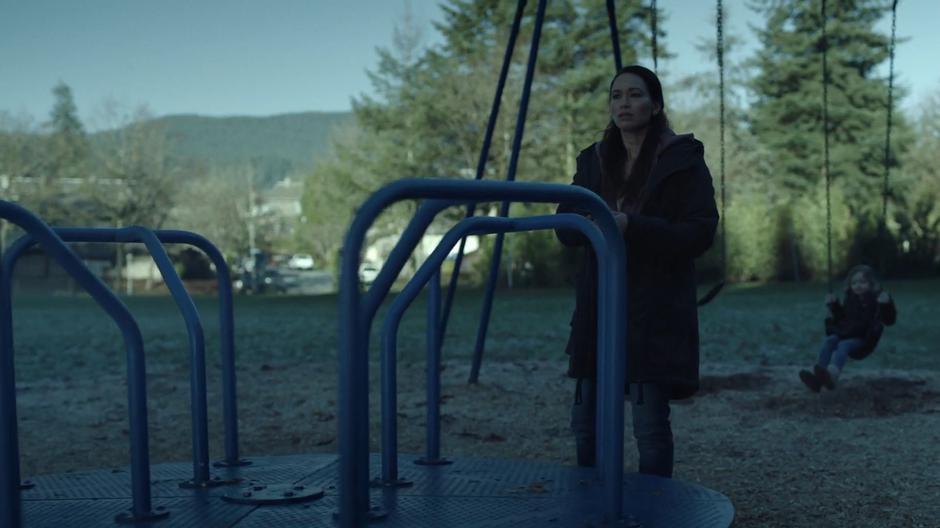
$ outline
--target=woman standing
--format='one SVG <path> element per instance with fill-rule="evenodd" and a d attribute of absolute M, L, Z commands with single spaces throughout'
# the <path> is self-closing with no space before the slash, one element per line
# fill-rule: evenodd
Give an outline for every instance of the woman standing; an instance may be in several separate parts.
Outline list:
<path fill-rule="evenodd" d="M 630 396 L 634 436 L 638 445 L 640 473 L 672 477 L 673 449 L 669 401 L 691 397 L 699 387 L 699 343 L 694 260 L 711 246 L 718 220 L 711 177 L 703 158 L 704 146 L 691 135 L 677 135 L 669 128 L 661 84 L 655 73 L 641 66 L 634 65 L 623 68 L 610 83 L 608 108 L 611 119 L 601 140 L 579 153 L 573 184 L 592 190 L 606 201 L 625 240 L 627 259 L 627 389 Z M 585 246 L 584 259 L 576 277 L 576 302 L 566 351 L 570 357 L 568 374 L 577 380 L 570 424 L 576 437 L 578 465 L 595 465 L 597 282 L 597 261 L 584 236 L 574 231 L 557 230 L 558 239 L 567 246 Z M 562 203 L 557 213 L 581 212 Z"/>

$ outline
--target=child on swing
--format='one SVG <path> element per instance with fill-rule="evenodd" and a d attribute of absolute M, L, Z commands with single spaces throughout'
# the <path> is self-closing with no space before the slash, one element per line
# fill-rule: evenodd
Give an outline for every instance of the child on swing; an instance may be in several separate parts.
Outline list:
<path fill-rule="evenodd" d="M 870 354 L 876 345 L 884 326 L 890 326 L 896 321 L 897 311 L 891 296 L 881 288 L 871 267 L 864 265 L 858 265 L 851 270 L 847 277 L 844 298 L 842 302 L 830 293 L 826 298 L 826 303 L 831 315 L 826 321 L 826 337 L 819 352 L 817 362 L 812 371 L 801 370 L 799 376 L 802 382 L 813 392 L 819 392 L 821 388 L 834 389 L 839 376 L 848 358 L 861 359 Z"/>

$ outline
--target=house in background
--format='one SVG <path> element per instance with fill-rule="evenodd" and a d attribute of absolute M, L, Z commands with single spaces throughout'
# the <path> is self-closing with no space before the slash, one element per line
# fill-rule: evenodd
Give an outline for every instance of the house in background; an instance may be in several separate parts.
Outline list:
<path fill-rule="evenodd" d="M 272 214 L 278 217 L 286 219 L 295 219 L 300 217 L 302 213 L 301 199 L 304 191 L 304 183 L 301 181 L 295 181 L 288 176 L 274 184 L 271 188 L 261 192 L 261 197 L 260 212 L 264 214 Z"/>

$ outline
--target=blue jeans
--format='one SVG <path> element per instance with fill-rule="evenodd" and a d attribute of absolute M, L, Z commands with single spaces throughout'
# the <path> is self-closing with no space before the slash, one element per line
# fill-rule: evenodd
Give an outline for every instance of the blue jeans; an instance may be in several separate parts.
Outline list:
<path fill-rule="evenodd" d="M 630 384 L 630 398 L 633 429 L 639 456 L 639 472 L 672 478 L 674 452 L 673 437 L 669 418 L 670 414 L 668 387 L 655 384 Z M 596 380 L 580 379 L 580 399 L 577 394 L 571 412 L 571 428 L 574 433 L 579 452 L 579 463 L 584 459 L 593 462 L 596 437 Z"/>
<path fill-rule="evenodd" d="M 842 339 L 835 335 L 830 335 L 825 339 L 819 353 L 817 364 L 824 368 L 831 364 L 841 371 L 847 361 L 850 352 L 864 346 L 864 340 L 860 338 L 848 338 Z"/>

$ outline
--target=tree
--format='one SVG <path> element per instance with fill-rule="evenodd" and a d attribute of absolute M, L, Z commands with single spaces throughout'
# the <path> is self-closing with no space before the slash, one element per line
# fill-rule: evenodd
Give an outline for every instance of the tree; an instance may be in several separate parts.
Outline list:
<path fill-rule="evenodd" d="M 729 13 L 727 7 L 723 13 L 724 25 L 723 46 L 725 105 L 725 162 L 726 186 L 723 231 L 719 230 L 712 248 L 702 259 L 699 271 L 716 277 L 726 273 L 727 280 L 769 280 L 778 276 L 783 263 L 777 251 L 780 236 L 778 202 L 781 189 L 768 167 L 761 162 L 768 158 L 761 155 L 761 146 L 748 126 L 745 96 L 749 79 L 748 64 L 740 58 L 742 39 L 729 31 Z M 721 204 L 721 151 L 720 122 L 721 96 L 717 58 L 716 39 L 705 39 L 697 45 L 704 69 L 677 79 L 667 86 L 667 104 L 672 127 L 679 134 L 690 130 L 705 146 L 705 157 L 713 177 L 717 200 Z M 727 246 L 726 269 L 721 268 L 722 243 Z"/>
<path fill-rule="evenodd" d="M 423 176 L 468 178 L 474 175 L 515 9 L 513 3 L 494 0 L 453 0 L 443 6 L 444 19 L 436 25 L 445 40 L 440 48 L 421 51 L 419 33 L 408 16 L 397 30 L 392 50 L 379 49 L 380 65 L 371 75 L 372 92 L 353 101 L 357 128 L 336 143 L 332 159 L 321 163 L 308 182 L 304 213 L 308 220 L 330 218 L 344 227 L 360 201 L 384 183 L 407 177 Z M 546 15 L 517 177 L 520 181 L 570 181 L 576 152 L 597 138 L 607 121 L 605 100 L 613 63 L 606 10 L 599 0 L 556 2 Z M 487 178 L 504 180 L 534 24 L 534 9 L 529 9 L 524 17 L 487 162 Z M 621 33 L 625 62 L 633 62 L 648 40 L 647 9 L 637 0 L 620 7 Z M 376 236 L 398 232 L 414 212 L 412 204 L 401 204 L 377 223 Z M 444 223 L 463 216 L 461 208 L 442 215 Z M 553 256 L 531 254 L 529 260 L 538 264 Z M 338 249 L 341 233 L 335 232 L 328 245 Z M 526 207 L 530 212 L 546 212 L 549 206 Z M 524 247 L 541 248 L 546 245 L 532 243 Z"/>
<path fill-rule="evenodd" d="M 254 188 L 254 170 L 249 164 L 235 167 L 191 167 L 187 171 L 201 176 L 184 182 L 177 193 L 171 215 L 173 226 L 200 233 L 215 244 L 230 261 L 249 254 L 251 249 L 266 247 L 267 243 L 264 237 L 267 231 L 259 214 L 260 208 Z"/>
<path fill-rule="evenodd" d="M 871 133 L 884 129 L 887 87 L 886 80 L 875 75 L 875 68 L 888 58 L 888 39 L 872 28 L 890 6 L 877 0 L 848 0 L 828 3 L 826 26 L 827 38 L 823 39 L 820 0 L 795 4 L 776 0 L 758 0 L 754 5 L 767 21 L 766 26 L 757 32 L 762 45 L 752 60 L 756 71 L 752 85 L 755 98 L 752 105 L 751 125 L 758 141 L 764 146 L 765 163 L 786 192 L 781 198 L 783 207 L 796 207 L 797 202 L 820 192 L 823 175 L 823 50 L 827 53 L 828 75 L 828 106 L 830 141 L 830 176 L 845 201 L 833 204 L 834 208 L 845 207 L 849 214 L 838 216 L 857 221 L 860 229 L 868 229 L 877 224 L 880 208 L 879 194 L 883 163 L 883 135 Z M 801 252 L 817 264 L 814 271 L 818 273 L 825 247 L 816 244 L 800 246 Z M 806 218 L 801 212 L 790 212 L 792 218 Z"/>
<path fill-rule="evenodd" d="M 303 218 L 318 228 L 310 233 L 314 253 L 321 261 L 332 263 L 342 243 L 342 236 L 356 208 L 366 197 L 384 184 L 401 178 L 432 174 L 433 164 L 419 127 L 422 118 L 421 93 L 424 89 L 424 63 L 422 57 L 421 34 L 408 10 L 402 24 L 395 27 L 392 50 L 379 48 L 379 64 L 375 72 L 368 72 L 373 87 L 368 95 L 363 95 L 352 101 L 356 124 L 337 134 L 332 150 L 306 180 L 303 201 Z M 386 212 L 382 222 L 376 222 L 381 235 L 400 229 L 414 211 L 413 204 L 401 203 Z M 300 237 L 305 239 L 308 235 L 300 233 Z"/>
<path fill-rule="evenodd" d="M 81 198 L 78 190 L 82 181 L 87 175 L 90 149 L 84 129 L 78 116 L 71 90 L 65 82 L 60 82 L 52 89 L 55 101 L 45 128 L 49 131 L 43 142 L 41 158 L 24 176 L 23 188 L 20 197 L 21 202 L 49 224 L 76 223 L 76 216 L 81 214 L 73 205 Z"/>
<path fill-rule="evenodd" d="M 167 158 L 166 135 L 162 128 L 152 123 L 152 118 L 145 108 L 141 107 L 129 113 L 113 102 L 104 108 L 105 121 L 111 124 L 112 129 L 102 136 L 95 150 L 95 171 L 83 183 L 86 205 L 92 216 L 88 221 L 111 227 L 124 227 L 134 225 L 141 225 L 151 229 L 160 228 L 166 219 L 173 204 L 178 174 Z M 125 244 L 116 244 L 115 249 L 116 260 L 115 267 L 119 271 L 124 268 Z"/>
<path fill-rule="evenodd" d="M 892 195 L 900 206 L 893 217 L 898 223 L 898 236 L 902 244 L 902 263 L 914 273 L 936 273 L 940 258 L 940 169 L 937 162 L 937 154 L 940 150 L 940 88 L 923 101 L 915 126 L 916 134 L 902 170 L 895 172 Z"/>
<path fill-rule="evenodd" d="M 60 81 L 52 90 L 55 102 L 50 114 L 50 123 L 53 146 L 56 148 L 56 153 L 64 169 L 73 168 L 88 156 L 89 148 L 83 125 L 77 115 L 77 110 L 70 87 L 65 83 Z"/>
<path fill-rule="evenodd" d="M 535 180 L 568 183 L 575 170 L 575 160 L 579 150 L 598 140 L 608 121 L 607 92 L 615 67 L 605 2 L 600 0 L 569 1 L 551 4 L 547 12 L 540 48 L 530 110 L 530 125 L 525 130 L 531 140 L 526 152 L 527 156 L 540 161 L 528 177 Z M 646 62 L 652 68 L 650 51 L 652 39 L 648 5 L 643 1 L 617 2 L 618 31 L 623 65 Z M 660 57 L 668 56 L 668 51 L 664 48 L 659 51 Z M 660 23 L 657 37 L 665 36 Z M 656 17 L 661 21 L 665 15 L 659 10 Z"/>
<path fill-rule="evenodd" d="M 577 152 L 598 138 L 607 121 L 606 96 L 608 84 L 614 72 L 614 62 L 605 3 L 599 0 L 570 0 L 549 3 L 544 19 L 529 104 L 517 179 L 531 181 L 568 182 L 572 176 Z M 446 98 L 439 100 L 439 113 L 446 116 L 463 110 L 459 102 L 472 102 L 476 112 L 466 122 L 469 133 L 464 139 L 473 168 L 482 143 L 484 130 L 515 9 L 514 3 L 482 0 L 461 0 L 444 7 L 444 20 L 438 27 L 447 43 L 437 53 L 452 66 L 445 72 L 466 88 L 462 90 L 454 83 L 455 105 L 449 105 Z M 529 9 L 523 19 L 500 112 L 500 119 L 488 163 L 504 161 L 514 131 L 523 79 L 534 29 L 534 9 Z M 637 61 L 651 42 L 647 7 L 640 1 L 618 2 L 619 35 L 624 65 Z M 493 178 L 504 179 L 505 172 L 494 172 Z M 471 79 L 482 80 L 479 84 L 471 83 Z"/>
<path fill-rule="evenodd" d="M 299 245 L 308 248 L 318 262 L 324 263 L 324 267 L 336 269 L 338 253 L 356 204 L 350 202 L 350 197 L 358 197 L 361 202 L 367 192 L 359 182 L 362 174 L 350 161 L 355 158 L 365 134 L 351 125 L 336 132 L 331 150 L 319 162 L 305 182 L 302 204 L 303 216 L 307 225 L 317 227 L 297 230 Z M 369 179 L 365 179 L 366 185 L 370 185 Z"/>
<path fill-rule="evenodd" d="M 155 229 L 160 227 L 166 219 L 173 202 L 179 177 L 178 170 L 168 158 L 168 140 L 162 127 L 154 123 L 149 111 L 143 106 L 131 111 L 125 110 L 115 103 L 110 103 L 104 110 L 106 122 L 110 123 L 108 132 L 101 135 L 95 149 L 96 173 L 85 181 L 90 189 L 88 194 L 100 222 L 110 226 L 142 225 Z"/>
<path fill-rule="evenodd" d="M 857 0 L 829 3 L 826 24 L 828 41 L 823 40 L 820 0 L 798 5 L 765 0 L 760 5 L 768 19 L 767 28 L 757 31 L 763 45 L 753 60 L 758 71 L 753 83 L 756 99 L 752 108 L 752 124 L 759 139 L 767 145 L 770 155 L 780 161 L 774 165 L 785 185 L 795 191 L 807 191 L 821 178 L 823 133 L 822 96 L 822 51 L 827 49 L 831 166 L 830 172 L 833 179 L 842 181 L 855 213 L 865 209 L 863 198 L 876 189 L 882 160 L 882 136 L 871 132 L 883 128 L 887 88 L 886 79 L 875 77 L 875 68 L 887 59 L 888 42 L 885 36 L 874 31 L 873 26 L 885 14 L 886 4 L 873 0 Z"/>
<path fill-rule="evenodd" d="M 33 204 L 31 191 L 33 187 L 32 183 L 37 180 L 44 163 L 44 143 L 35 126 L 28 117 L 11 115 L 0 112 L 0 199 L 19 202 L 28 207 Z M 7 245 L 7 241 L 11 239 L 15 232 L 5 220 L 0 220 L 0 253 Z"/>

